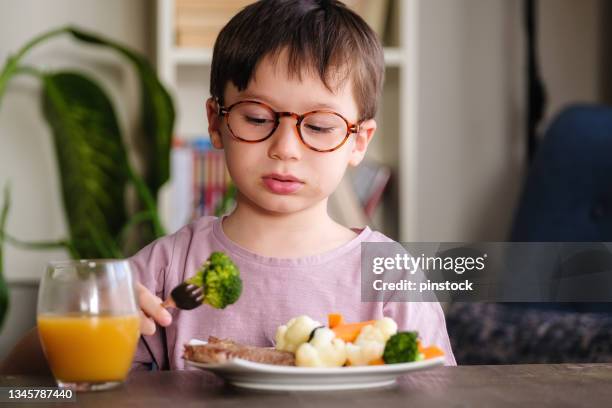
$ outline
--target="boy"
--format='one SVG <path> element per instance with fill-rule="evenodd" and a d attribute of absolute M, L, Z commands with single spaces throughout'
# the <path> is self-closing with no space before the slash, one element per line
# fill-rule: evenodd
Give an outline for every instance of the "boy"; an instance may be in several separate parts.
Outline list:
<path fill-rule="evenodd" d="M 361 242 L 393 242 L 388 238 L 367 228 L 356 230 L 339 225 L 327 215 L 327 201 L 341 180 L 348 165 L 355 166 L 360 163 L 376 130 L 375 114 L 382 86 L 384 69 L 382 47 L 376 36 L 363 20 L 338 1 L 294 0 L 264 0 L 246 7 L 223 28 L 215 44 L 211 75 L 211 98 L 205 103 L 211 141 L 215 147 L 224 150 L 228 169 L 238 191 L 236 209 L 224 218 L 202 217 L 173 234 L 155 241 L 131 258 L 131 264 L 140 282 L 137 286 L 139 304 L 143 312 L 141 326 L 142 336 L 132 369 L 184 369 L 183 345 L 192 338 L 225 337 L 247 344 L 261 346 L 273 346 L 276 328 L 291 318 L 305 314 L 323 323 L 330 312 L 341 312 L 348 322 L 392 317 L 400 330 L 417 330 L 424 345 L 436 345 L 445 351 L 446 365 L 455 364 L 439 303 L 360 302 Z M 205 306 L 189 311 L 162 308 L 161 303 L 175 286 L 194 274 L 213 251 L 224 251 L 240 268 L 244 291 L 237 302 L 222 310 Z M 156 331 L 156 323 L 165 328 Z"/>
<path fill-rule="evenodd" d="M 156 241 L 131 259 L 144 287 L 140 287 L 140 299 L 144 312 L 153 317 L 144 322 L 145 343 L 141 343 L 134 363 L 146 366 L 154 361 L 161 368 L 183 368 L 182 347 L 190 338 L 226 337 L 251 345 L 272 346 L 276 328 L 293 317 L 304 314 L 324 323 L 327 312 L 342 312 L 348 322 L 392 317 L 402 330 L 418 330 L 424 344 L 435 344 L 445 350 L 446 364 L 455 365 L 440 305 L 436 303 L 364 303 L 360 301 L 360 242 L 392 242 L 388 237 L 369 229 L 351 230 L 334 222 L 327 214 L 327 201 L 341 180 L 348 165 L 355 166 L 362 160 L 376 129 L 375 114 L 383 79 L 383 53 L 379 40 L 363 20 L 338 1 L 293 0 L 264 0 L 247 7 L 233 18 L 220 33 L 214 48 L 211 76 L 211 97 L 206 104 L 211 140 L 215 148 L 224 149 L 229 172 L 238 190 L 236 210 L 224 218 L 203 217 L 169 237 Z M 193 274 L 212 251 L 225 251 L 240 268 L 244 283 L 243 296 L 234 304 L 221 311 L 204 306 L 192 311 L 171 310 L 169 314 L 158 305 L 174 287 Z M 155 320 L 167 329 L 155 331 Z"/>

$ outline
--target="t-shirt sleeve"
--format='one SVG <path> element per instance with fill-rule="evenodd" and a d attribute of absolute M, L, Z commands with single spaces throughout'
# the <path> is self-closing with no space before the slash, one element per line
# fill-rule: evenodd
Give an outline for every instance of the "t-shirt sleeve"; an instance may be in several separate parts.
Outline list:
<path fill-rule="evenodd" d="M 444 351 L 445 361 L 445 365 L 455 366 L 456 362 L 451 347 L 449 337 L 447 331 L 444 314 L 440 304 L 437 302 L 386 302 L 383 307 L 383 312 L 384 316 L 391 317 L 398 325 L 398 331 L 418 331 L 419 337 L 423 346 L 430 346 L 434 345 L 440 348 Z"/>
<path fill-rule="evenodd" d="M 157 240 L 143 248 L 129 259 L 135 281 L 139 282 L 151 292 L 160 298 L 164 298 L 165 292 L 166 271 L 169 269 L 172 259 L 175 236 L 170 235 Z M 133 362 L 130 371 L 151 370 L 154 364 L 159 369 L 165 369 L 169 366 L 165 332 L 162 327 L 157 326 L 155 334 L 150 336 L 141 335 L 139 341 Z"/>

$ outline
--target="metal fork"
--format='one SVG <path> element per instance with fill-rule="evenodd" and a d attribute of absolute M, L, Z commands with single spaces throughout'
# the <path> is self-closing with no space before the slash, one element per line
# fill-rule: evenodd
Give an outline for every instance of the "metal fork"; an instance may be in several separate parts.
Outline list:
<path fill-rule="evenodd" d="M 165 300 L 162 304 L 163 307 L 176 307 L 185 310 L 190 310 L 202 305 L 202 302 L 204 298 L 203 288 L 186 282 L 184 282 L 173 289 L 169 298 Z"/>

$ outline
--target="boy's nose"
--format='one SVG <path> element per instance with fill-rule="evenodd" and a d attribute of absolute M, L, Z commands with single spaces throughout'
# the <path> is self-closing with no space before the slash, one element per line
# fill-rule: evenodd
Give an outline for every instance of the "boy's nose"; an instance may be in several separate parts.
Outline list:
<path fill-rule="evenodd" d="M 271 144 L 268 153 L 270 158 L 282 160 L 299 160 L 301 157 L 301 141 L 296 126 L 296 119 L 290 116 L 286 117 L 282 117 L 277 128 L 271 137 Z"/>

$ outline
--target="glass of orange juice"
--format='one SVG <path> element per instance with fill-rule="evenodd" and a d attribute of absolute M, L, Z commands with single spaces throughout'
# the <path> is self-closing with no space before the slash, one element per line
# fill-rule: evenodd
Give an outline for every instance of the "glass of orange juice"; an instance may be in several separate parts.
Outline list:
<path fill-rule="evenodd" d="M 109 389 L 121 384 L 125 380 L 133 359 L 139 336 L 139 318 L 130 266 L 126 260 L 79 260 L 49 263 L 40 284 L 37 311 L 37 323 L 40 340 L 49 365 L 60 388 L 67 388 L 79 391 Z"/>

